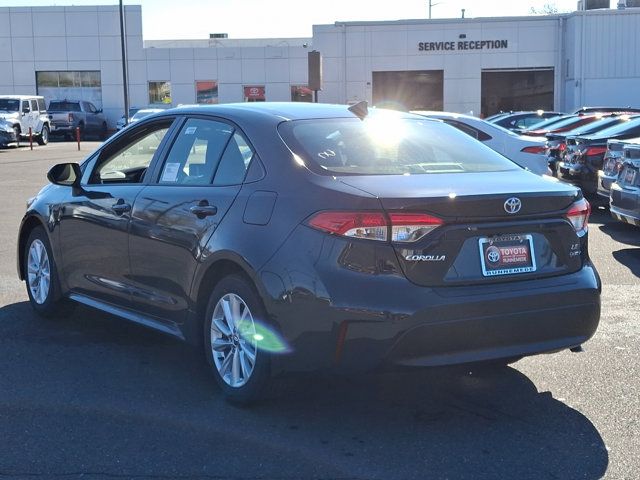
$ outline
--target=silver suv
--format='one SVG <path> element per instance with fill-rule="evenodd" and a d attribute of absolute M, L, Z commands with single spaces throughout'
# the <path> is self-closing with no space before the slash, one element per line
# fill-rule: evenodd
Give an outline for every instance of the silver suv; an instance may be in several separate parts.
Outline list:
<path fill-rule="evenodd" d="M 50 126 L 50 122 L 47 112 L 45 101 L 42 96 L 10 95 L 0 95 L 0 120 L 4 120 L 10 124 L 14 130 L 17 144 L 23 139 L 28 139 L 30 127 L 34 138 L 40 145 L 45 145 L 49 142 Z"/>

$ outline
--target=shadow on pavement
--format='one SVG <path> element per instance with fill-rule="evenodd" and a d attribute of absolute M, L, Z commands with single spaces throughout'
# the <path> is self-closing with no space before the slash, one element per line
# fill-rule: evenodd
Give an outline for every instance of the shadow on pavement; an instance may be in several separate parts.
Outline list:
<path fill-rule="evenodd" d="M 250 408 L 240 409 L 224 403 L 202 359 L 186 345 L 82 306 L 66 319 L 44 320 L 36 317 L 26 302 L 4 306 L 0 313 L 0 427 L 5 441 L 0 443 L 0 471 L 8 477 L 45 472 L 52 478 L 72 472 L 91 479 L 106 475 L 123 475 L 130 479 L 151 475 L 203 478 L 408 479 L 452 478 L 487 479 L 601 478 L 607 470 L 608 456 L 602 437 L 587 417 L 546 392 L 538 392 L 535 385 L 515 368 L 476 369 L 435 369 L 351 377 L 314 375 L 279 380 L 278 395 Z"/>
<path fill-rule="evenodd" d="M 603 213 L 599 213 L 596 217 L 594 214 L 594 222 L 603 223 L 597 227 L 603 232 L 614 240 L 622 243 L 634 246 L 640 246 L 640 228 L 616 220 L 611 217 L 606 210 L 606 215 Z"/>

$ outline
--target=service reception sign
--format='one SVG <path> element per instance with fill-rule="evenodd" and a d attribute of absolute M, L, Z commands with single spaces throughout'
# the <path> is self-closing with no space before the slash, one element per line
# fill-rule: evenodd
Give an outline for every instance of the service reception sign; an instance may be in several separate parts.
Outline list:
<path fill-rule="evenodd" d="M 437 51 L 441 52 L 452 51 L 494 50 L 502 50 L 508 48 L 508 40 L 486 40 L 468 41 L 463 41 L 418 42 L 418 51 L 424 52 Z"/>

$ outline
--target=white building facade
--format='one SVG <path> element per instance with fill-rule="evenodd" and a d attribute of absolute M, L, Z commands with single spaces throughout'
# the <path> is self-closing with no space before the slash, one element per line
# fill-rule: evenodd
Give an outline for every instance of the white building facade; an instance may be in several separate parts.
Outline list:
<path fill-rule="evenodd" d="M 130 105 L 136 106 L 255 101 L 309 101 L 307 53 L 314 48 L 323 55 L 323 88 L 319 95 L 320 102 L 349 103 L 366 100 L 373 104 L 405 108 L 439 109 L 487 115 L 502 109 L 540 108 L 570 111 L 584 105 L 640 106 L 640 9 L 582 11 L 564 15 L 523 17 L 375 22 L 348 22 L 313 26 L 313 38 L 170 40 L 143 41 L 141 6 L 127 6 L 125 11 Z M 47 99 L 81 97 L 103 108 L 112 126 L 122 114 L 124 106 L 119 17 L 117 6 L 0 8 L 0 94 L 43 94 Z"/>

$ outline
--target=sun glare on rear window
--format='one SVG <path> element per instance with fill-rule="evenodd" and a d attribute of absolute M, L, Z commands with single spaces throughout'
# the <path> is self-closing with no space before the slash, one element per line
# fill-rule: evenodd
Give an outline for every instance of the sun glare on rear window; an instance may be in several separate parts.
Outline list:
<path fill-rule="evenodd" d="M 474 139 L 452 127 L 440 122 L 400 117 L 396 114 L 377 112 L 365 119 L 349 118 L 302 120 L 281 123 L 280 131 L 285 141 L 294 153 L 303 160 L 308 167 L 317 173 L 332 175 L 403 175 L 441 173 L 487 172 L 511 170 L 521 168 Z"/>

